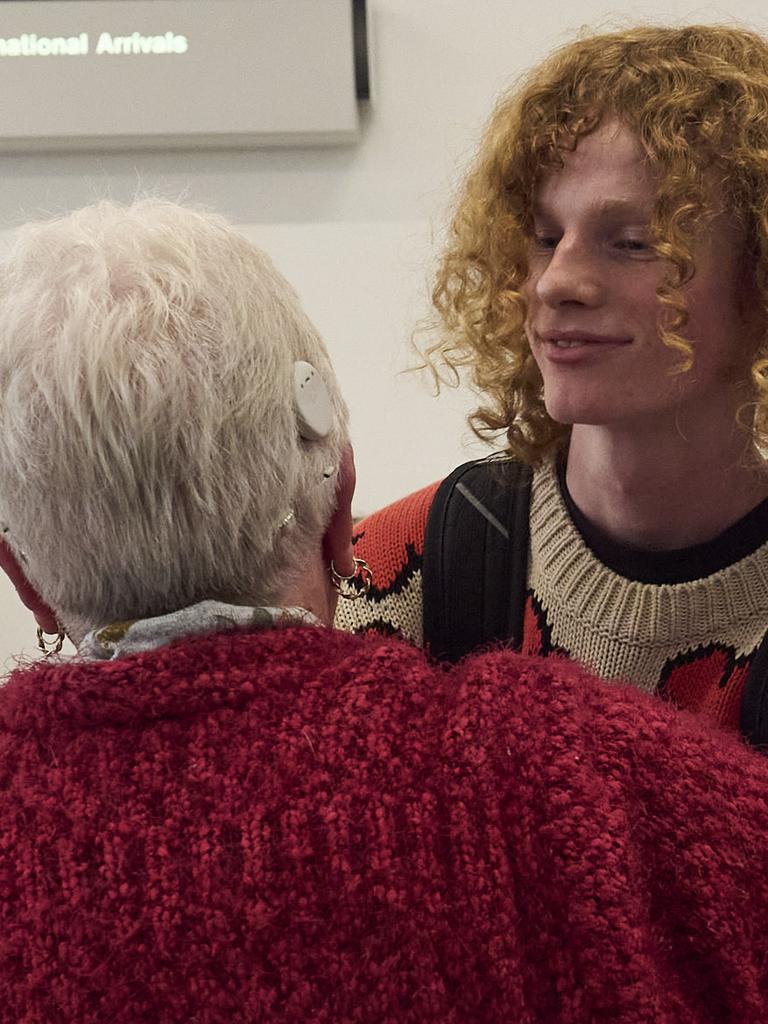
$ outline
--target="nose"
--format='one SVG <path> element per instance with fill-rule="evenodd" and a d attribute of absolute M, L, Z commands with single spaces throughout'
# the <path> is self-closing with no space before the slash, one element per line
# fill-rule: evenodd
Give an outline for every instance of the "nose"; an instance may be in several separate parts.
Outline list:
<path fill-rule="evenodd" d="M 602 304 L 604 293 L 604 283 L 598 261 L 588 247 L 577 240 L 570 240 L 565 237 L 558 242 L 545 267 L 539 274 L 535 284 L 535 290 L 539 299 L 548 306 L 555 308 L 567 304 L 575 304 L 593 308 Z"/>

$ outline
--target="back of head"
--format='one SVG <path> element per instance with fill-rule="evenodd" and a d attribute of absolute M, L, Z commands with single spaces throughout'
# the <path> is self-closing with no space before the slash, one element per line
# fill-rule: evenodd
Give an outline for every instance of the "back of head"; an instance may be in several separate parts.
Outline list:
<path fill-rule="evenodd" d="M 484 433 L 506 432 L 512 451 L 532 462 L 564 442 L 569 428 L 552 422 L 544 410 L 541 378 L 524 336 L 525 306 L 520 290 L 528 274 L 528 249 L 537 184 L 547 172 L 562 165 L 562 156 L 602 122 L 613 117 L 637 135 L 657 179 L 657 197 L 650 227 L 659 255 L 669 261 L 670 271 L 660 297 L 675 314 L 665 342 L 680 350 L 683 371 L 693 364 L 692 348 L 676 332 L 685 324 L 685 304 L 679 290 L 695 272 L 690 250 L 691 234 L 699 219 L 723 208 L 742 226 L 746 238 L 745 259 L 765 316 L 768 300 L 768 42 L 754 32 L 727 26 L 645 27 L 581 38 L 559 49 L 525 76 L 496 106 L 460 198 L 434 294 L 443 336 L 431 350 L 451 367 L 470 366 L 473 379 L 488 401 L 474 416 L 475 428 Z M 758 392 L 753 437 L 758 446 L 768 443 L 768 386 L 762 376 L 768 347 L 764 337 L 753 366 L 753 384 Z"/>
<path fill-rule="evenodd" d="M 323 343 L 299 306 L 296 295 L 266 257 L 218 216 L 149 198 L 126 208 L 103 202 L 57 220 L 24 226 L 0 272 L 0 524 L 32 583 L 61 617 L 91 624 L 165 612 L 205 598 L 273 600 L 280 582 L 299 572 L 308 552 L 318 545 L 335 503 L 335 473 L 346 438 L 346 414 Z M 301 439 L 293 405 L 293 365 L 298 359 L 314 364 L 330 390 L 334 426 L 322 442 Z"/>

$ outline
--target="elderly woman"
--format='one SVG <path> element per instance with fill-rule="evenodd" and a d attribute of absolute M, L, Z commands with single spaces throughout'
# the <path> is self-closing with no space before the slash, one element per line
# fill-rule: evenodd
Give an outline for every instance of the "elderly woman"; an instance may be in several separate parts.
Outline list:
<path fill-rule="evenodd" d="M 765 1021 L 768 1010 L 768 807 L 768 761 L 635 691 L 594 682 L 569 665 L 494 652 L 447 670 L 432 667 L 418 650 L 384 637 L 361 638 L 329 630 L 338 588 L 354 597 L 345 578 L 368 575 L 352 561 L 350 510 L 353 474 L 344 407 L 322 342 L 267 259 L 216 217 L 153 201 L 121 209 L 106 203 L 23 231 L 0 275 L 0 507 L 6 568 L 45 632 L 68 633 L 79 647 L 75 659 L 51 657 L 15 672 L 0 690 L 0 1022 L 34 1024 L 286 1022 L 424 1022 Z"/>

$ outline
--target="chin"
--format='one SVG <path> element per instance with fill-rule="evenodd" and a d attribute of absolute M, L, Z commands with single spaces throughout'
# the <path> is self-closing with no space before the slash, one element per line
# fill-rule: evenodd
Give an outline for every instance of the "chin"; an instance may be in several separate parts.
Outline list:
<path fill-rule="evenodd" d="M 577 424 L 592 425 L 606 425 L 620 418 L 619 411 L 606 408 L 605 396 L 596 396 L 590 399 L 584 397 L 580 399 L 572 395 L 562 395 L 552 396 L 548 399 L 545 394 L 544 401 L 546 410 L 551 419 L 557 423 L 568 426 Z"/>
<path fill-rule="evenodd" d="M 563 403 L 545 403 L 547 413 L 554 422 L 567 426 L 578 424 L 600 425 L 606 422 L 606 417 L 595 409 Z"/>

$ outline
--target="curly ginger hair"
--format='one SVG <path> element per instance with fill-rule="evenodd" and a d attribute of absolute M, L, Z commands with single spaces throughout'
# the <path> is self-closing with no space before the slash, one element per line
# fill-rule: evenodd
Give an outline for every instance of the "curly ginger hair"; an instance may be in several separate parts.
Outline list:
<path fill-rule="evenodd" d="M 562 153 L 573 150 L 581 137 L 594 130 L 603 118 L 614 117 L 638 135 L 657 178 L 657 193 L 650 228 L 655 250 L 670 268 L 657 293 L 668 314 L 661 332 L 661 342 L 680 352 L 679 372 L 689 371 L 695 359 L 693 345 L 680 334 L 688 319 L 683 290 L 695 271 L 690 245 L 697 220 L 715 214 L 714 201 L 741 222 L 746 238 L 744 258 L 757 295 L 762 333 L 751 367 L 749 423 L 755 450 L 768 449 L 768 123 L 768 42 L 754 32 L 725 26 L 690 26 L 681 28 L 643 27 L 579 39 L 556 51 L 498 102 L 460 197 L 432 294 L 440 338 L 425 351 L 426 362 L 438 381 L 458 380 L 461 368 L 468 368 L 471 385 L 482 395 L 482 403 L 469 419 L 476 434 L 487 439 L 505 434 L 509 453 L 533 465 L 566 445 L 571 427 L 552 421 L 544 407 L 542 379 L 525 335 L 526 304 L 521 290 L 528 275 L 528 254 L 536 183 L 547 170 L 562 166 Z M 717 174 L 717 189 L 711 187 L 713 168 Z"/>

